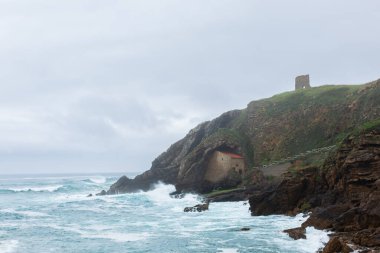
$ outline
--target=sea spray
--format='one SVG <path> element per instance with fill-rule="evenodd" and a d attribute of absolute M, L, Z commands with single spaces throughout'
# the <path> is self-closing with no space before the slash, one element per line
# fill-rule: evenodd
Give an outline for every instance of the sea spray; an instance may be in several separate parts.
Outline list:
<path fill-rule="evenodd" d="M 67 177 L 47 178 L 0 181 L 0 189 L 8 189 L 16 186 L 20 188 L 55 186 L 62 186 L 58 189 L 51 191 L 11 192 L 0 192 L 0 253 L 9 252 L 58 252 L 157 252 L 157 248 L 162 252 L 271 252 L 314 253 L 326 240 L 326 232 L 307 228 L 307 239 L 295 241 L 287 236 L 282 230 L 299 226 L 306 218 L 301 215 L 291 217 L 279 215 L 252 217 L 245 202 L 210 203 L 209 210 L 201 213 L 184 213 L 182 208 L 200 203 L 201 198 L 194 194 L 187 194 L 181 199 L 172 198 L 169 194 L 175 190 L 175 186 L 158 183 L 152 191 L 116 195 L 86 197 L 90 193 L 95 193 L 109 186 L 114 181 L 101 179 L 96 183 L 90 179 L 99 178 L 99 175 L 89 176 L 71 176 Z M 249 228 L 249 231 L 241 231 L 242 227 Z M 8 246 L 4 247 L 6 241 Z"/>

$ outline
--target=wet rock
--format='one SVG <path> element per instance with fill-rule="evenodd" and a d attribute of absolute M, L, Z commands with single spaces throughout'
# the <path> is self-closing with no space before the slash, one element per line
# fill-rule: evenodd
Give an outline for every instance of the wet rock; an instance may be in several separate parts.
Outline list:
<path fill-rule="evenodd" d="M 348 253 L 353 251 L 348 245 L 337 237 L 332 237 L 334 238 L 331 238 L 324 248 L 322 253 L 340 253 L 340 252 L 344 253 Z"/>
<path fill-rule="evenodd" d="M 94 195 L 92 194 L 88 194 L 87 197 L 92 197 Z"/>
<path fill-rule="evenodd" d="M 107 192 L 104 190 L 100 191 L 102 192 L 96 194 L 96 196 L 100 196 L 107 195 Z"/>
<path fill-rule="evenodd" d="M 250 228 L 246 227 L 244 227 L 239 230 L 241 231 L 250 231 Z"/>
<path fill-rule="evenodd" d="M 294 239 L 295 240 L 302 239 L 306 239 L 306 229 L 302 227 L 298 227 L 298 228 L 289 229 L 282 231 L 288 234 L 289 236 L 290 237 Z"/>
<path fill-rule="evenodd" d="M 331 229 L 339 216 L 345 212 L 350 208 L 347 204 L 343 205 L 341 204 L 337 204 L 339 205 L 334 205 L 326 207 L 327 208 L 321 207 L 315 208 L 308 220 L 303 223 L 302 227 L 312 226 L 318 229 Z"/>
<path fill-rule="evenodd" d="M 202 204 L 198 204 L 192 207 L 186 207 L 184 208 L 184 212 L 200 212 L 205 211 L 209 209 L 209 203 L 206 203 Z"/>

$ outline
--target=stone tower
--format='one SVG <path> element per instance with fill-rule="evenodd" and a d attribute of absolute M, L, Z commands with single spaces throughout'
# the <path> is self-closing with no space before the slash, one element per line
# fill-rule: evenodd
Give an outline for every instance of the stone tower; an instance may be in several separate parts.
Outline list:
<path fill-rule="evenodd" d="M 309 75 L 300 75 L 302 76 L 297 76 L 295 80 L 295 90 L 300 89 L 310 88 L 311 86 L 310 87 L 310 82 Z"/>

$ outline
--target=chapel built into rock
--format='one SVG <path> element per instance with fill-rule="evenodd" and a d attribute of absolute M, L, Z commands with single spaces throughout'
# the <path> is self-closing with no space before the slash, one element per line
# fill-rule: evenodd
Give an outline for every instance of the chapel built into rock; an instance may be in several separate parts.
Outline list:
<path fill-rule="evenodd" d="M 212 156 L 208 164 L 207 171 L 205 177 L 205 179 L 211 182 L 218 182 L 222 180 L 227 177 L 230 173 L 235 172 L 241 175 L 245 174 L 245 165 L 244 158 L 240 155 L 231 152 L 215 151 Z"/>

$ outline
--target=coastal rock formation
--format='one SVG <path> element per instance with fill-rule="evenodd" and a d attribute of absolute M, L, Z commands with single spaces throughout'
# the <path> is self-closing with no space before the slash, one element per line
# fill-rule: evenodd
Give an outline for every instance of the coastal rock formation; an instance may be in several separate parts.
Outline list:
<path fill-rule="evenodd" d="M 328 248 L 341 248 L 340 252 L 346 247 L 340 242 L 345 242 L 364 247 L 373 247 L 380 250 L 380 132 L 380 121 L 376 121 L 355 132 L 344 139 L 337 151 L 330 155 L 321 168 L 307 168 L 298 174 L 287 178 L 275 189 L 269 192 L 258 193 L 250 198 L 251 211 L 253 215 L 280 213 L 285 214 L 300 212 L 303 205 L 313 211 L 309 219 L 302 224 L 302 228 L 310 226 L 320 229 L 329 229 L 337 233 L 328 245 Z M 289 199 L 288 203 L 284 199 Z"/>
<path fill-rule="evenodd" d="M 186 207 L 184 208 L 184 212 L 200 212 L 205 211 L 209 209 L 209 202 L 202 204 L 198 204 L 192 207 Z"/>
<path fill-rule="evenodd" d="M 299 228 L 288 229 L 283 231 L 283 232 L 288 234 L 289 236 L 290 237 L 294 239 L 295 240 L 302 239 L 306 239 L 306 234 L 305 236 L 306 230 L 304 227 L 297 227 Z"/>
<path fill-rule="evenodd" d="M 342 136 L 363 123 L 380 117 L 380 80 L 365 85 L 345 86 L 324 86 L 284 93 L 267 99 L 251 102 L 246 109 L 227 112 L 215 119 L 201 124 L 192 130 L 181 140 L 172 145 L 169 149 L 153 161 L 151 169 L 132 179 L 125 177 L 120 178 L 106 193 L 111 194 L 131 192 L 141 190 L 149 190 L 158 181 L 176 185 L 177 192 L 192 192 L 205 193 L 218 188 L 230 188 L 243 183 L 242 178 L 232 174 L 218 182 L 210 182 L 204 179 L 209 159 L 215 151 L 223 151 L 236 153 L 242 155 L 248 168 L 262 165 L 264 161 L 270 163 L 314 148 L 334 145 Z M 300 185 L 293 187 L 302 189 L 305 182 Z M 245 184 L 252 184 L 248 180 Z"/>

